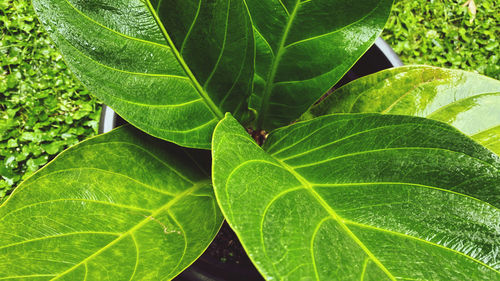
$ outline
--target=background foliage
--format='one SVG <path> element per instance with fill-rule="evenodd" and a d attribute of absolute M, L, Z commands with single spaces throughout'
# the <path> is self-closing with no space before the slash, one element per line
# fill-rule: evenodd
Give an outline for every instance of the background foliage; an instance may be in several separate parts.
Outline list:
<path fill-rule="evenodd" d="M 46 163 L 65 148 L 97 133 L 100 110 L 99 102 L 94 98 L 79 84 L 66 67 L 60 55 L 40 26 L 29 1 L 25 0 L 0 0 L 0 176 L 0 199 L 17 184 Z M 496 0 L 476 0 L 477 12 L 475 16 L 463 5 L 467 0 L 396 0 L 392 15 L 386 27 L 383 36 L 401 57 L 405 64 L 424 64 L 475 71 L 500 80 L 499 50 L 500 26 L 500 6 Z"/>
<path fill-rule="evenodd" d="M 0 0 L 0 28 L 1 32 L 0 43 L 0 172 L 0 199 L 23 179 L 27 177 L 46 163 L 65 148 L 97 133 L 99 112 L 98 102 L 76 80 L 66 67 L 60 55 L 38 23 L 30 1 L 12 0 Z"/>
<path fill-rule="evenodd" d="M 500 54 L 499 50 L 500 26 L 500 2 L 496 0 L 475 0 L 475 5 L 477 9 L 475 16 L 464 5 L 468 0 L 396 0 L 393 9 L 392 14 L 387 24 L 382 37 L 390 44 L 405 64 L 420 64 L 474 71 L 500 80 Z"/>

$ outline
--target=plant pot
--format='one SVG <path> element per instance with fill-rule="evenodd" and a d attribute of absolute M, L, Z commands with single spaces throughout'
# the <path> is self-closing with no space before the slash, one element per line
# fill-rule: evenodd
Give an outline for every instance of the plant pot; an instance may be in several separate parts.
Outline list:
<path fill-rule="evenodd" d="M 207 250 L 202 256 L 187 269 L 176 277 L 174 281 L 257 281 L 264 280 L 253 265 L 245 253 L 235 234 L 225 222 L 219 233 Z M 347 83 L 363 76 L 385 69 L 404 65 L 388 44 L 382 38 L 377 38 L 375 43 L 358 61 L 333 88 L 337 88 Z M 109 131 L 118 126 L 127 123 L 110 108 L 104 105 L 102 110 L 99 129 L 99 133 L 104 133 Z M 210 151 L 199 150 L 199 154 L 206 155 L 202 158 L 210 159 Z"/>

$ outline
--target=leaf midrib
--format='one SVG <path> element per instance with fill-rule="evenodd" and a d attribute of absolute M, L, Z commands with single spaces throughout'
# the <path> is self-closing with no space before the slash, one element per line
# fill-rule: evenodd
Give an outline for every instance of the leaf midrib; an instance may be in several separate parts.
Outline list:
<path fill-rule="evenodd" d="M 216 118 L 221 119 L 225 116 L 222 112 L 205 91 L 192 72 L 173 43 L 169 35 L 155 10 L 152 6 L 150 0 L 146 0 L 145 3 L 148 9 L 162 32 L 170 47 L 177 60 L 187 75 L 190 79 L 194 87 L 205 102 L 208 107 L 212 112 Z"/>
<path fill-rule="evenodd" d="M 485 93 L 468 96 L 458 99 L 454 100 L 448 104 L 445 105 L 428 114 L 425 118 L 434 119 L 435 119 L 435 115 L 437 115 L 447 110 L 451 107 L 458 105 L 463 102 L 474 99 L 484 97 L 490 96 L 497 97 L 495 96 L 500 96 L 500 92 L 493 92 L 489 93 Z"/>
<path fill-rule="evenodd" d="M 313 188 L 311 184 L 291 167 L 279 159 L 272 157 L 280 164 L 299 181 L 302 185 L 320 204 L 328 213 L 341 227 L 347 234 L 365 253 L 392 281 L 397 281 L 395 277 L 392 274 L 370 250 L 364 244 L 347 226 L 344 222 L 344 219 L 339 216 L 328 204 Z"/>
<path fill-rule="evenodd" d="M 130 235 L 133 235 L 134 232 L 142 227 L 149 222 L 151 222 L 151 218 L 156 216 L 162 212 L 168 209 L 185 197 L 192 193 L 197 191 L 208 183 L 207 181 L 202 181 L 197 183 L 190 188 L 181 193 L 177 196 L 144 219 L 112 241 L 91 255 L 79 262 L 74 265 L 63 272 L 58 274 L 53 278 L 49 280 L 51 281 L 56 280 L 77 268 L 81 265 L 94 258 L 102 253 L 114 245 Z"/>
<path fill-rule="evenodd" d="M 357 183 L 329 184 L 323 184 L 309 183 L 313 187 L 339 187 L 354 186 L 387 185 L 403 185 L 426 188 L 450 193 L 468 198 L 490 206 L 492 208 L 496 208 L 496 207 L 473 197 L 450 190 L 448 190 L 432 186 L 418 184 L 406 182 L 361 182 Z M 345 223 L 349 224 L 369 227 L 375 229 L 379 229 L 385 232 L 427 243 L 450 251 L 455 252 L 483 265 L 489 268 L 491 267 L 474 258 L 465 254 L 432 242 L 420 238 L 373 226 L 362 224 L 342 218 Z M 267 204 L 262 213 L 260 224 L 260 229 L 263 229 L 264 219 L 268 211 L 277 199 L 287 194 L 295 191 L 305 189 L 302 185 L 286 189 L 273 197 Z M 340 211 L 350 211 L 379 205 L 396 204 L 394 203 L 384 203 L 380 204 L 351 209 L 344 209 Z M 254 162 L 260 162 L 273 165 L 279 168 L 284 168 L 275 163 L 259 160 L 254 160 Z M 264 245 L 264 239 L 262 231 L 260 239 L 262 244 Z M 235 170 L 239 168 L 244 164 L 240 164 Z M 263 252 L 267 255 L 265 248 Z M 251 161 L 248 161 L 244 163 L 246 164 Z M 397 202 L 400 203 L 407 203 L 405 202 Z"/>
<path fill-rule="evenodd" d="M 261 107 L 258 117 L 257 124 L 257 129 L 262 129 L 265 118 L 269 109 L 269 101 L 272 90 L 274 85 L 274 81 L 276 76 L 278 67 L 285 50 L 285 45 L 290 29 L 299 9 L 300 4 L 301 4 L 299 0 L 297 1 L 293 10 L 289 17 L 282 36 L 280 42 L 276 55 L 271 66 L 271 70 L 269 71 L 268 76 L 266 80 L 266 84 L 264 88 Z"/>
<path fill-rule="evenodd" d="M 445 81 L 445 80 L 449 79 L 448 77 L 442 78 L 435 78 L 435 75 L 427 80 L 421 81 L 413 86 L 412 88 L 408 90 L 391 103 L 387 108 L 381 111 L 382 114 L 386 114 L 396 106 L 401 103 L 402 100 L 408 96 L 414 93 L 417 89 L 422 87 L 425 85 L 437 82 Z M 356 101 L 356 102 L 359 101 L 359 95 Z M 351 113 L 352 111 L 352 106 L 350 111 Z M 355 105 L 354 103 L 353 106 Z"/>
<path fill-rule="evenodd" d="M 293 22 L 296 16 L 300 6 L 305 3 L 311 1 L 309 0 L 303 1 L 297 0 L 291 15 L 286 8 L 280 0 L 279 2 L 288 16 L 288 20 L 284 30 L 283 36 L 281 38 L 277 53 L 271 65 L 271 69 L 268 73 L 265 86 L 263 92 L 262 101 L 260 111 L 258 111 L 257 125 L 257 129 L 263 129 L 263 124 L 266 118 L 269 107 L 270 102 L 269 102 L 272 91 L 274 87 L 275 83 L 274 83 L 278 68 L 279 65 L 286 49 L 291 46 L 300 42 L 310 40 L 311 38 L 305 40 L 301 40 L 288 45 L 286 45 L 286 41 Z M 382 1 L 379 1 L 377 5 L 368 13 L 360 19 L 348 25 L 327 34 L 330 34 L 338 32 L 364 19 L 374 12 L 380 5 Z M 324 35 L 314 37 L 314 38 L 318 37 L 326 36 Z M 265 38 L 261 35 L 260 36 L 265 40 Z M 269 46 L 269 43 L 266 42 Z"/>
<path fill-rule="evenodd" d="M 349 237 L 355 241 L 373 262 L 377 264 L 377 265 L 391 280 L 396 281 L 396 279 L 390 272 L 375 256 L 352 231 L 348 228 L 347 224 L 356 225 L 360 227 L 366 227 L 386 232 L 411 239 L 413 239 L 448 250 L 465 257 L 485 267 L 498 273 L 500 272 L 485 263 L 470 256 L 455 250 L 420 238 L 407 235 L 389 230 L 367 225 L 344 219 L 338 215 L 318 193 L 314 190 L 313 186 L 316 185 L 311 183 L 294 170 L 294 168 L 277 158 L 270 156 L 275 160 L 286 170 L 294 176 L 302 185 L 318 202 L 338 224 L 342 227 Z M 471 198 L 477 200 L 476 198 L 470 197 Z M 448 191 L 447 189 L 442 191 Z"/>

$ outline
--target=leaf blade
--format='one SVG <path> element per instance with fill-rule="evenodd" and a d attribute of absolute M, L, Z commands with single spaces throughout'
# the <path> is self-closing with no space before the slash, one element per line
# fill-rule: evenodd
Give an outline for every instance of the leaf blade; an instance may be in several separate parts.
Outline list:
<path fill-rule="evenodd" d="M 499 275 L 496 261 L 495 238 L 498 233 L 495 226 L 499 220 L 498 201 L 499 164 L 498 157 L 466 138 L 450 127 L 434 121 L 410 117 L 351 114 L 325 117 L 298 123 L 271 133 L 263 149 L 259 148 L 229 116 L 221 122 L 214 133 L 214 182 L 217 199 L 226 218 L 239 237 L 252 260 L 265 277 L 271 279 L 287 278 L 291 280 L 315 276 L 320 280 L 358 280 L 361 276 L 367 280 L 394 280 L 398 278 L 413 278 L 441 280 L 467 280 L 472 277 L 487 280 L 495 280 Z M 349 138 L 344 137 L 377 126 L 383 127 L 388 124 L 408 123 L 412 129 L 377 132 L 379 136 L 399 134 L 400 141 L 389 144 L 390 150 L 377 148 L 384 140 L 367 137 L 372 131 Z M 317 156 L 308 155 L 309 161 L 323 160 L 322 164 L 306 165 L 306 154 L 299 166 L 298 158 L 286 160 L 285 152 L 293 154 L 315 146 L 320 142 L 344 138 L 344 143 L 324 148 Z M 318 135 L 307 136 L 308 141 L 280 154 L 278 146 L 287 147 L 287 140 L 300 139 L 310 133 L 311 127 L 322 128 L 322 138 Z M 418 144 L 422 137 L 416 135 L 427 129 L 428 140 L 421 143 L 422 149 L 411 149 L 411 143 Z M 488 178 L 460 186 L 471 174 Z M 347 148 L 365 153 L 333 159 L 331 155 L 349 155 Z M 446 142 L 431 136 L 438 131 L 441 137 L 446 136 Z M 446 163 L 462 163 L 460 168 Z M 454 265 L 448 270 L 442 270 L 450 263 Z M 468 175 L 456 176 L 458 170 Z M 443 222 L 439 226 L 433 225 L 436 220 Z M 423 156 L 431 154 L 435 161 Z M 484 237 L 477 240 L 474 235 Z"/>
<path fill-rule="evenodd" d="M 382 29 L 388 16 L 393 1 L 361 1 L 345 3 L 326 1 L 250 1 L 245 1 L 252 19 L 256 35 L 256 75 L 264 81 L 256 81 L 255 92 L 250 107 L 256 110 L 258 119 L 256 123 L 257 128 L 269 130 L 288 124 L 303 112 L 343 76 L 354 63 L 371 45 Z M 273 17 L 273 24 L 269 24 L 269 16 Z"/>
<path fill-rule="evenodd" d="M 242 81 L 251 80 L 253 66 L 244 60 L 225 61 L 218 66 L 219 73 L 231 72 L 235 67 L 241 70 L 240 75 L 218 75 L 214 82 L 221 85 L 235 85 L 231 91 L 221 92 L 219 88 L 201 87 L 199 79 L 207 70 L 194 63 L 189 56 L 199 60 L 219 52 L 219 46 L 206 45 L 204 52 L 183 54 L 178 51 L 176 43 L 170 36 L 177 30 L 165 29 L 164 22 L 149 1 L 131 0 L 110 1 L 38 0 L 34 2 L 35 10 L 51 37 L 62 52 L 73 73 L 96 95 L 133 125 L 157 137 L 189 147 L 202 148 L 209 148 L 211 134 L 216 123 L 223 115 L 224 111 L 232 111 L 243 121 L 247 115 L 245 103 L 251 89 L 247 84 L 245 88 Z M 240 2 L 233 2 L 230 11 L 211 9 L 200 13 L 218 13 L 230 19 L 239 32 L 232 32 L 227 38 L 229 47 L 225 48 L 227 52 L 244 51 L 252 54 L 253 39 L 246 15 L 242 10 Z M 183 9 L 169 15 L 174 21 L 183 22 L 182 17 L 189 16 L 189 5 L 196 1 L 181 1 L 165 3 L 159 2 L 157 7 L 178 6 Z M 221 32 L 216 20 L 206 16 L 197 24 L 212 25 L 211 33 L 217 34 Z M 233 97 L 230 104 L 220 98 L 224 93 Z M 217 0 L 218 5 L 230 5 L 228 0 Z M 185 50 L 193 49 L 188 46 Z"/>
<path fill-rule="evenodd" d="M 50 276 L 54 279 L 126 280 L 173 278 L 196 259 L 209 244 L 221 225 L 222 219 L 211 192 L 210 181 L 205 175 L 183 159 L 178 147 L 165 145 L 127 126 L 80 144 L 63 153 L 53 162 L 22 184 L 0 209 L 0 230 L 3 234 L 0 254 L 8 261 L 2 266 L 1 277 L 8 278 L 31 275 Z M 192 212 L 193 204 L 204 212 Z M 163 177 L 150 177 L 157 172 L 161 172 Z M 20 268 L 14 264 L 24 264 Z M 19 221 L 31 223 L 15 223 Z"/>
<path fill-rule="evenodd" d="M 500 116 L 497 112 L 500 104 L 500 81 L 476 74 L 458 70 L 450 70 L 436 67 L 424 66 L 406 66 L 387 70 L 361 78 L 338 89 L 330 96 L 319 104 L 312 107 L 300 119 L 305 120 L 325 114 L 338 113 L 366 113 L 373 112 L 410 115 L 429 118 L 450 124 L 476 140 L 498 154 L 499 150 L 495 144 L 499 137 L 495 133 L 496 128 L 500 123 Z"/>

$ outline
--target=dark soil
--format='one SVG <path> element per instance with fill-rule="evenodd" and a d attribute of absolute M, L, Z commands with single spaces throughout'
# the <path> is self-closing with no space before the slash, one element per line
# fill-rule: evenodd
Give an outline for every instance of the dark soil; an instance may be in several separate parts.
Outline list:
<path fill-rule="evenodd" d="M 253 267 L 252 263 L 245 252 L 241 244 L 236 235 L 225 221 L 223 226 L 212 243 L 211 243 L 209 247 L 201 257 L 201 258 L 212 264 L 216 263 L 222 266 L 229 265 L 239 266 L 244 267 Z"/>
<path fill-rule="evenodd" d="M 174 280 L 179 281 L 265 281 L 249 259 L 244 250 L 236 235 L 225 221 L 223 226 L 209 247 L 203 254 L 192 266 L 182 273 Z"/>

